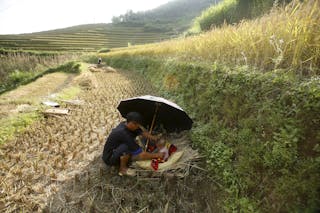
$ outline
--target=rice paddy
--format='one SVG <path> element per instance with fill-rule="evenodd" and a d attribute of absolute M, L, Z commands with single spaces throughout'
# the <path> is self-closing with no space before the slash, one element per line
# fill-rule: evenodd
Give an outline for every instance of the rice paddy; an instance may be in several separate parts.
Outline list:
<path fill-rule="evenodd" d="M 87 25 L 79 26 L 57 30 L 29 34 L 11 35 L 0 35 L 0 48 L 13 49 L 48 51 L 96 51 L 102 48 L 111 48 L 126 47 L 129 45 L 134 45 L 158 42 L 172 38 L 174 35 L 169 32 L 165 33 L 161 32 L 146 30 L 142 27 L 114 26 L 107 24 L 95 24 L 91 25 Z"/>

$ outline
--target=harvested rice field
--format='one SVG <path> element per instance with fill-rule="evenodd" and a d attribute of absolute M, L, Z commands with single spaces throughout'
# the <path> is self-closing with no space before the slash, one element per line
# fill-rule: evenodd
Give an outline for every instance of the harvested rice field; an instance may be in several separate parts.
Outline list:
<path fill-rule="evenodd" d="M 208 212 L 217 211 L 215 204 L 216 197 L 213 193 L 215 186 L 202 166 L 202 161 L 199 157 L 195 163 L 193 159 L 183 162 L 186 166 L 178 171 L 180 175 L 176 175 L 174 171 L 170 171 L 159 174 L 151 171 L 138 171 L 137 177 L 119 177 L 116 168 L 106 166 L 101 159 L 102 150 L 108 134 L 122 119 L 116 108 L 121 99 L 147 94 L 158 95 L 152 86 L 140 76 L 128 71 L 112 70 L 108 69 L 90 73 L 91 86 L 83 88 L 79 95 L 84 104 L 77 105 L 65 103 L 61 106 L 67 108 L 71 111 L 67 116 L 49 116 L 35 122 L 12 140 L 0 145 L 0 212 Z M 186 145 L 191 150 L 190 144 L 187 134 L 181 133 L 170 136 L 172 141 L 178 141 L 178 148 L 185 149 Z M 75 81 L 83 82 L 81 78 L 75 78 Z"/>

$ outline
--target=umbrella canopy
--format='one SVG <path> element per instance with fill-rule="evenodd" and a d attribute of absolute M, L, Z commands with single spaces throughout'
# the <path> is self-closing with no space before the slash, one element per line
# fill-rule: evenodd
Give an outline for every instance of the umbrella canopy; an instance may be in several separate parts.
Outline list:
<path fill-rule="evenodd" d="M 181 107 L 174 103 L 163 98 L 154 96 L 146 95 L 148 96 L 143 96 L 122 100 L 119 105 L 118 109 L 124 118 L 130 112 L 136 112 L 140 113 L 143 117 L 143 121 L 142 125 L 145 126 L 151 125 L 153 120 L 155 112 L 156 114 L 155 121 L 155 125 L 162 125 L 169 132 L 173 132 L 177 131 L 187 130 L 191 129 L 193 121 L 191 119 L 187 114 Z"/>

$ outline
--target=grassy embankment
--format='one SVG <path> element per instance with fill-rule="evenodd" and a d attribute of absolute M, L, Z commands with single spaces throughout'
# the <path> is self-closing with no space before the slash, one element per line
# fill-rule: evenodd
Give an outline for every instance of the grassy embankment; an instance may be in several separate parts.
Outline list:
<path fill-rule="evenodd" d="M 224 192 L 220 197 L 220 205 L 227 211 L 261 212 L 302 211 L 313 212 L 320 208 L 319 193 L 320 149 L 319 145 L 320 135 L 320 82 L 319 78 L 320 56 L 320 4 L 317 0 L 303 3 L 295 2 L 284 8 L 275 9 L 269 14 L 253 21 L 244 21 L 237 25 L 224 25 L 209 32 L 196 36 L 121 50 L 101 56 L 112 66 L 140 72 L 148 78 L 159 90 L 163 95 L 176 101 L 194 118 L 195 124 L 191 134 L 194 145 L 205 153 L 208 167 L 212 176 Z"/>

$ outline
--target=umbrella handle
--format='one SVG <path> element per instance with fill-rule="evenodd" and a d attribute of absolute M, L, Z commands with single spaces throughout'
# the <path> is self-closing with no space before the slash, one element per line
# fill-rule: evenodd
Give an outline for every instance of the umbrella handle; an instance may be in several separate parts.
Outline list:
<path fill-rule="evenodd" d="M 140 125 L 139 124 L 139 128 L 143 131 L 147 131 L 147 130 L 144 126 Z"/>
<path fill-rule="evenodd" d="M 155 112 L 153 118 L 149 132 L 151 134 L 154 127 L 154 125 L 155 121 L 159 106 L 159 105 L 157 102 Z M 150 139 L 148 138 L 145 146 L 145 150 L 146 152 L 149 142 Z"/>

